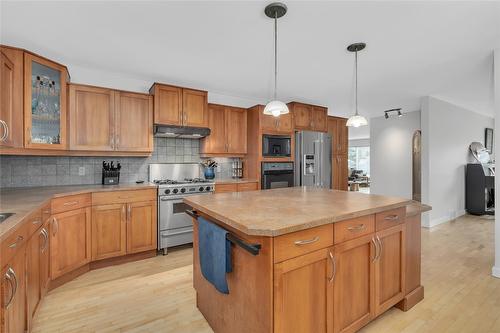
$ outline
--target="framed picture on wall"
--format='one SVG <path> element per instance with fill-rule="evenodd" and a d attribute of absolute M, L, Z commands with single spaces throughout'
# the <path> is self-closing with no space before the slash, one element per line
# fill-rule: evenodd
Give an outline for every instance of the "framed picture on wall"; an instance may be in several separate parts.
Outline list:
<path fill-rule="evenodd" d="M 485 147 L 487 151 L 491 154 L 493 153 L 493 149 L 494 131 L 492 128 L 485 128 Z"/>

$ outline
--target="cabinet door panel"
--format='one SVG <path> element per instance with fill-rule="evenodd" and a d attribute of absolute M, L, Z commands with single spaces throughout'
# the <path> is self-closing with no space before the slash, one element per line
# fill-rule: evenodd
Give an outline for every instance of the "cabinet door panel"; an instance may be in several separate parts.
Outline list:
<path fill-rule="evenodd" d="M 311 116 L 311 126 L 314 131 L 322 131 L 326 132 L 327 130 L 327 109 L 323 107 L 314 106 L 312 107 Z"/>
<path fill-rule="evenodd" d="M 194 90 L 188 89 L 183 89 L 182 96 L 183 104 L 182 102 L 183 122 L 183 126 L 203 127 L 207 127 L 207 92 L 203 91 Z"/>
<path fill-rule="evenodd" d="M 37 307 L 41 297 L 40 278 L 40 252 L 41 244 L 40 244 L 43 239 L 41 239 L 35 235 L 29 240 L 26 250 L 26 260 L 27 264 L 26 281 L 27 286 L 26 290 L 27 294 L 27 308 L 28 318 L 31 319 L 35 312 L 36 307 Z"/>
<path fill-rule="evenodd" d="M 343 155 L 337 155 L 333 156 L 333 160 L 332 165 L 334 165 L 333 172 L 333 189 L 348 191 L 348 165 L 347 156 Z"/>
<path fill-rule="evenodd" d="M 368 235 L 335 246 L 335 251 L 336 272 L 334 284 L 334 332 L 354 332 L 370 321 L 374 313 L 374 287 L 375 279 L 374 264 L 372 260 L 374 256 L 374 248 L 372 244 L 373 235 Z"/>
<path fill-rule="evenodd" d="M 89 262 L 91 257 L 91 238 L 90 234 L 91 230 L 91 215 L 90 208 L 82 208 L 54 215 L 50 227 L 50 250 L 51 264 L 50 268 L 51 274 L 51 278 L 54 279 L 83 265 Z"/>
<path fill-rule="evenodd" d="M 293 131 L 293 123 L 292 114 L 290 111 L 290 113 L 282 115 L 279 117 L 278 126 L 278 131 L 288 133 Z"/>
<path fill-rule="evenodd" d="M 126 254 L 126 204 L 113 204 L 111 205 L 106 205 L 94 206 L 92 209 L 92 228 L 91 232 L 92 238 L 92 260 L 98 260 L 122 255 Z"/>
<path fill-rule="evenodd" d="M 70 144 L 70 148 L 76 150 L 91 150 L 108 151 L 113 150 L 114 120 L 114 94 L 113 90 L 102 88 L 75 85 L 71 84 L 69 90 Z"/>
<path fill-rule="evenodd" d="M 294 128 L 297 129 L 302 129 L 306 130 L 311 129 L 311 114 L 312 106 L 308 105 L 296 103 L 294 104 L 293 105 L 293 110 Z"/>
<path fill-rule="evenodd" d="M 4 332 L 13 333 L 25 333 L 27 326 L 26 314 L 25 307 L 26 303 L 25 292 L 26 281 L 25 276 L 25 254 L 24 250 L 19 250 L 17 253 L 6 266 L 2 272 L 2 279 L 1 283 L 2 291 L 3 329 Z M 15 285 L 18 287 L 14 289 Z"/>
<path fill-rule="evenodd" d="M 154 123 L 168 125 L 182 125 L 182 88 L 164 85 L 156 84 L 153 88 L 154 96 Z"/>
<path fill-rule="evenodd" d="M 247 117 L 246 110 L 241 108 L 227 107 L 226 110 L 226 127 L 228 150 L 229 153 L 242 154 L 247 154 Z"/>
<path fill-rule="evenodd" d="M 225 111 L 225 107 L 221 105 L 209 104 L 208 107 L 208 125 L 211 130 L 210 135 L 202 139 L 201 146 L 201 153 L 226 153 L 226 134 Z"/>
<path fill-rule="evenodd" d="M 330 279 L 333 273 L 332 251 L 328 249 L 323 249 L 302 256 L 279 263 L 274 265 L 274 332 L 319 333 L 329 333 L 333 331 L 333 284 Z"/>
<path fill-rule="evenodd" d="M 376 315 L 380 314 L 400 301 L 404 297 L 405 291 L 405 239 L 404 224 L 381 231 L 377 232 L 380 242 L 380 253 L 379 258 L 376 263 L 376 291 L 375 295 L 376 303 Z"/>
<path fill-rule="evenodd" d="M 278 129 L 278 118 L 271 115 L 267 115 L 261 114 L 260 117 L 260 126 L 263 131 L 277 131 Z"/>
<path fill-rule="evenodd" d="M 340 154 L 347 154 L 348 150 L 348 128 L 346 125 L 346 121 L 348 120 L 341 118 L 337 118 L 337 138 L 338 146 L 337 153 Z"/>
<path fill-rule="evenodd" d="M 127 210 L 128 217 L 127 221 L 128 225 L 127 228 L 127 253 L 133 253 L 156 249 L 157 245 L 157 221 L 156 217 L 157 213 L 157 206 L 156 201 L 150 201 L 146 202 L 138 202 L 128 203 Z"/>
<path fill-rule="evenodd" d="M 116 101 L 116 150 L 121 151 L 153 151 L 153 116 L 152 99 L 150 95 L 116 92 Z"/>

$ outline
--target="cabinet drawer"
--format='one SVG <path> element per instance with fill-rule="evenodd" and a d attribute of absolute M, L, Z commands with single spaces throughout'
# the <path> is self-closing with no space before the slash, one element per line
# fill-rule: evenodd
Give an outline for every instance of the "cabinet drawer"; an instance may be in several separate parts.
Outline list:
<path fill-rule="evenodd" d="M 82 194 L 80 195 L 74 195 L 53 199 L 51 205 L 51 214 L 55 214 L 75 209 L 86 207 L 91 205 L 91 198 L 90 194 Z"/>
<path fill-rule="evenodd" d="M 253 191 L 258 189 L 258 185 L 257 182 L 251 182 L 247 183 L 241 183 L 237 184 L 237 190 L 238 192 L 247 191 Z"/>
<path fill-rule="evenodd" d="M 356 238 L 375 232 L 375 215 L 368 215 L 340 222 L 334 223 L 334 232 L 335 244 L 337 244 Z"/>
<path fill-rule="evenodd" d="M 237 190 L 237 185 L 235 184 L 216 184 L 215 187 L 215 193 L 236 192 Z"/>
<path fill-rule="evenodd" d="M 29 225 L 26 221 L 22 221 L 19 228 L 12 233 L 12 234 L 2 241 L 1 248 L 1 267 L 3 267 L 17 252 L 27 241 L 28 235 Z"/>
<path fill-rule="evenodd" d="M 151 201 L 157 199 L 157 189 L 146 189 L 144 190 L 126 190 L 122 191 L 100 192 L 92 193 L 92 205 L 112 204 L 121 203 L 135 202 L 140 201 Z"/>
<path fill-rule="evenodd" d="M 32 235 L 42 226 L 43 222 L 42 217 L 41 210 L 37 210 L 26 219 L 22 222 L 28 225 L 28 239 Z"/>
<path fill-rule="evenodd" d="M 400 224 L 405 222 L 406 207 L 402 207 L 395 209 L 386 211 L 376 214 L 376 230 L 380 230 L 389 228 Z"/>
<path fill-rule="evenodd" d="M 328 247 L 333 245 L 333 225 L 331 224 L 313 228 L 284 235 L 280 236 L 274 238 L 274 262 L 276 263 L 311 252 L 317 250 Z"/>

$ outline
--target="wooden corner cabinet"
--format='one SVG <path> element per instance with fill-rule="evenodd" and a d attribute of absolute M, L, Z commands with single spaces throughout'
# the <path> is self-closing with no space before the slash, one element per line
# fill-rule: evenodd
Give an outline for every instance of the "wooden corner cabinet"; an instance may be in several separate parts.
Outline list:
<path fill-rule="evenodd" d="M 242 108 L 213 104 L 208 104 L 208 126 L 211 131 L 210 135 L 201 140 L 200 153 L 207 155 L 228 155 L 232 156 L 239 155 L 243 155 L 247 153 L 247 110 Z"/>
<path fill-rule="evenodd" d="M 153 104 L 152 97 L 145 94 L 125 92 L 104 88 L 74 84 L 69 84 L 70 149 L 94 151 L 151 152 L 153 148 Z"/>
<path fill-rule="evenodd" d="M 66 85 L 68 78 L 67 67 L 30 53 L 24 52 L 24 124 L 25 148 L 53 149 L 66 149 L 67 141 L 66 135 L 67 129 Z"/>
<path fill-rule="evenodd" d="M 196 127 L 208 127 L 208 95 L 206 91 L 192 89 L 173 86 L 159 83 L 155 83 L 150 89 L 150 94 L 154 95 L 154 124 Z"/>

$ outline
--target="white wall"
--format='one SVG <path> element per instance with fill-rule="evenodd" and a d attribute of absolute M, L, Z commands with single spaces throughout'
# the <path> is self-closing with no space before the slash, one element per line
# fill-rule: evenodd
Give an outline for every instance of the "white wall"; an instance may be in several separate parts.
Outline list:
<path fill-rule="evenodd" d="M 422 225 L 429 227 L 451 220 L 465 213 L 465 166 L 471 159 L 468 148 L 472 141 L 484 142 L 484 132 L 487 127 L 494 128 L 494 119 L 474 112 L 434 97 L 424 97 L 422 105 L 422 150 L 423 154 L 422 173 L 422 201 L 431 205 L 433 209 L 422 221 Z"/>
<path fill-rule="evenodd" d="M 367 126 L 357 127 L 359 128 L 350 127 L 348 131 L 348 134 L 349 140 L 368 139 L 370 136 L 370 129 L 371 119 L 368 119 L 369 122 Z"/>
<path fill-rule="evenodd" d="M 350 138 L 348 145 L 350 147 L 369 147 L 370 145 L 370 139 L 368 138 L 366 139 L 355 139 L 351 140 Z"/>
<path fill-rule="evenodd" d="M 408 198 L 412 199 L 412 141 L 413 133 L 420 128 L 420 111 L 406 113 L 403 117 L 392 117 L 386 120 L 384 116 L 371 119 L 370 134 L 370 165 L 371 185 L 370 193 Z"/>
<path fill-rule="evenodd" d="M 494 53 L 494 79 L 495 101 L 495 128 L 500 129 L 500 48 L 497 48 Z M 493 276 L 500 278 L 500 218 L 499 214 L 495 214 L 495 265 L 492 270 Z M 495 135 L 495 146 L 494 148 L 495 152 L 495 156 L 500 156 L 500 135 Z M 498 190 L 500 187 L 500 177 L 495 177 L 495 186 Z M 495 199 L 495 206 L 499 208 L 500 200 L 497 195 Z"/>

